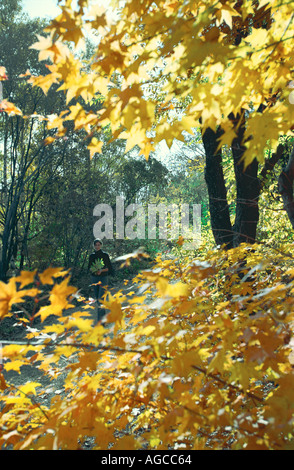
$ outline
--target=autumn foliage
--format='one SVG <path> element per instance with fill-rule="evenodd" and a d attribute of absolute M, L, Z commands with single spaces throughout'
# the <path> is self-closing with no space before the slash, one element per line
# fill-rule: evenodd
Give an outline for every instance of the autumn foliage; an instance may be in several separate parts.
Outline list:
<path fill-rule="evenodd" d="M 35 86 L 41 87 L 45 93 L 56 82 L 66 94 L 68 108 L 49 122 L 50 129 L 55 128 L 58 138 L 64 135 L 67 120 L 74 121 L 76 130 L 85 129 L 91 139 L 89 149 L 92 155 L 102 149 L 101 131 L 107 126 L 111 126 L 113 137 L 127 138 L 127 151 L 138 144 L 146 157 L 163 138 L 170 145 L 174 138 L 181 139 L 183 130 L 189 132 L 201 122 L 202 130 L 223 128 L 220 145 L 230 145 L 238 133 L 244 114 L 248 119 L 244 137 L 245 159 L 248 164 L 255 158 L 263 162 L 264 148 L 275 148 L 280 137 L 288 134 L 291 130 L 294 114 L 291 84 L 293 77 L 293 2 L 285 2 L 261 0 L 225 1 L 212 2 L 207 0 L 189 1 L 150 0 L 146 1 L 129 0 L 125 2 L 110 1 L 110 5 L 116 10 L 116 14 L 109 14 L 106 6 L 98 6 L 90 0 L 79 0 L 77 11 L 73 8 L 71 0 L 67 0 L 61 8 L 61 13 L 47 29 L 47 36 L 41 36 L 34 46 L 39 52 L 39 59 L 49 61 L 47 75 L 35 77 L 28 72 L 29 81 Z M 90 73 L 73 53 L 73 48 L 81 47 L 89 30 L 94 30 L 98 39 L 98 45 L 89 63 Z M 88 103 L 102 96 L 103 106 L 99 113 L 71 100 L 80 96 Z M 120 77 L 119 84 L 115 79 L 115 75 Z"/>
<path fill-rule="evenodd" d="M 176 259 L 158 258 L 150 270 L 142 271 L 134 283 L 134 293 L 108 292 L 103 302 L 107 312 L 105 321 L 94 325 L 92 307 L 71 283 L 70 273 L 62 268 L 27 271 L 0 284 L 0 320 L 11 316 L 25 330 L 25 339 L 18 344 L 3 345 L 1 355 L 0 444 L 2 448 L 25 449 L 82 449 L 85 439 L 92 438 L 93 449 L 275 449 L 293 449 L 294 382 L 293 355 L 293 303 L 294 275 L 292 245 L 287 240 L 276 249 L 265 244 L 244 244 L 230 250 L 200 248 L 197 253 L 179 251 Z M 77 10 L 67 0 L 61 11 L 34 46 L 39 52 L 39 61 L 47 61 L 47 75 L 35 77 L 29 70 L 21 77 L 46 92 L 56 83 L 66 96 L 68 106 L 61 113 L 43 117 L 54 133 L 43 144 L 65 137 L 68 121 L 72 122 L 76 131 L 86 131 L 91 156 L 102 151 L 104 129 L 111 128 L 112 138 L 127 138 L 126 152 L 138 144 L 146 158 L 162 138 L 171 143 L 174 137 L 181 138 L 182 132 L 200 126 L 202 131 L 222 129 L 219 146 L 231 146 L 246 115 L 243 141 L 246 166 L 256 159 L 263 162 L 265 150 L 275 148 L 280 138 L 292 135 L 294 111 L 291 84 L 293 77 L 293 2 L 241 1 L 180 1 L 156 0 L 109 2 L 120 8 L 116 16 L 109 16 L 105 8 L 87 0 L 78 0 Z M 91 28 L 99 35 L 99 46 L 86 66 L 72 50 L 80 46 Z M 26 365 L 39 371 L 40 380 L 15 386 L 8 378 L 11 370 L 20 374 Z M 23 113 L 11 103 L 3 99 L 0 109 L 10 115 Z M 45 400 L 44 395 L 62 378 L 62 391 Z M 0 80 L 7 80 L 5 68 L 0 66 Z M 102 102 L 99 111 L 90 105 L 98 99 Z"/>
<path fill-rule="evenodd" d="M 106 322 L 93 325 L 90 308 L 81 299 L 73 304 L 76 290 L 70 285 L 68 273 L 56 268 L 50 268 L 42 273 L 24 272 L 1 287 L 1 318 L 19 309 L 27 298 L 35 299 L 31 310 L 24 309 L 19 319 L 27 328 L 27 341 L 22 345 L 6 345 L 2 350 L 5 371 L 14 370 L 19 372 L 24 365 L 35 365 L 48 379 L 50 389 L 59 375 L 65 372 L 63 391 L 52 398 L 50 404 L 44 404 L 39 396 L 44 387 L 40 383 L 30 382 L 18 387 L 8 384 L 1 375 L 1 446 L 13 445 L 13 449 L 81 449 L 85 437 L 93 436 L 95 449 L 210 449 L 292 449 L 294 384 L 292 340 L 294 272 L 291 259 L 260 246 L 251 247 L 243 246 L 222 254 L 215 250 L 193 259 L 161 260 L 150 270 L 142 272 L 137 279 L 137 294 L 129 298 L 121 292 L 107 294 L 104 303 L 108 311 Z M 43 321 L 54 312 L 55 321 L 37 329 L 30 327 L 33 317 Z M 62 358 L 66 360 L 66 368 L 59 366 Z"/>

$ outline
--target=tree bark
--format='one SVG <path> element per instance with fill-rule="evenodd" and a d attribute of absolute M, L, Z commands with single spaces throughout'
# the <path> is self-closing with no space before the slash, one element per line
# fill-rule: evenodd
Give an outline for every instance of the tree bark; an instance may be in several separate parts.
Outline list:
<path fill-rule="evenodd" d="M 286 166 L 283 170 L 279 177 L 278 184 L 279 191 L 282 197 L 284 205 L 284 208 L 287 213 L 288 217 L 293 228 L 294 228 L 294 206 L 293 191 L 294 169 L 294 145 L 290 154 L 288 162 Z"/>
<path fill-rule="evenodd" d="M 222 163 L 222 154 L 221 149 L 217 150 L 219 144 L 218 140 L 222 133 L 221 128 L 216 132 L 209 128 L 204 131 L 202 138 L 206 156 L 205 178 L 208 190 L 212 231 L 217 245 L 225 245 L 226 249 L 229 249 L 233 247 L 233 230 L 230 219 L 229 208 L 227 200 L 227 192 L 224 177 Z"/>
<path fill-rule="evenodd" d="M 256 159 L 249 165 L 245 168 L 242 158 L 246 149 L 242 144 L 245 128 L 245 118 L 238 115 L 234 120 L 237 136 L 232 143 L 232 152 L 234 163 L 234 167 L 236 182 L 237 197 L 236 206 L 236 212 L 234 228 L 234 246 L 239 246 L 241 242 L 250 243 L 254 243 L 256 239 L 256 234 L 259 217 L 259 208 L 258 203 L 260 192 L 260 182 L 258 176 L 258 163 Z"/>

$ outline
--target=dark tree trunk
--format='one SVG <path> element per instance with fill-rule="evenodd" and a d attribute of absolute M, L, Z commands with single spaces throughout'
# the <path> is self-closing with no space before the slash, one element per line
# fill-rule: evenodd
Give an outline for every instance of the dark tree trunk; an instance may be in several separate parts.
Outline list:
<path fill-rule="evenodd" d="M 241 242 L 254 243 L 256 239 L 256 234 L 259 217 L 259 208 L 258 203 L 260 192 L 260 182 L 258 176 L 258 163 L 256 159 L 249 165 L 245 167 L 242 158 L 246 149 L 242 144 L 245 127 L 245 118 L 238 115 L 233 121 L 237 130 L 237 136 L 232 143 L 232 152 L 234 163 L 234 167 L 236 183 L 237 198 L 236 203 L 236 212 L 234 228 L 234 246 L 239 246 Z"/>
<path fill-rule="evenodd" d="M 233 246 L 233 230 L 230 219 L 229 208 L 227 201 L 227 192 L 224 177 L 222 163 L 222 154 L 221 149 L 217 151 L 218 145 L 219 144 L 218 140 L 222 133 L 221 129 L 216 132 L 209 128 L 204 131 L 202 138 L 205 150 L 206 157 L 205 178 L 208 190 L 211 224 L 214 237 L 217 245 L 225 245 L 227 249 L 232 248 Z"/>
<path fill-rule="evenodd" d="M 294 145 L 287 164 L 280 175 L 278 183 L 279 191 L 282 197 L 284 205 L 284 208 L 287 213 L 289 219 L 293 228 L 294 228 L 294 205 L 293 192 L 294 170 Z"/>
<path fill-rule="evenodd" d="M 245 126 L 245 118 L 239 115 L 235 117 L 231 116 L 231 119 L 234 124 L 237 136 L 232 143 L 232 151 L 236 183 L 237 198 L 236 203 L 236 213 L 234 226 L 231 224 L 225 183 L 222 164 L 222 152 L 221 148 L 218 149 L 219 142 L 218 141 L 222 134 L 221 128 L 216 132 L 209 128 L 203 134 L 203 140 L 206 156 L 205 178 L 208 190 L 211 222 L 212 229 L 215 241 L 217 245 L 225 245 L 226 250 L 238 246 L 243 242 L 250 243 L 254 243 L 256 238 L 256 234 L 259 217 L 259 212 L 258 203 L 261 185 L 258 176 L 258 163 L 255 159 L 249 166 L 245 167 L 242 158 L 246 149 L 242 144 Z"/>
<path fill-rule="evenodd" d="M 259 217 L 259 211 L 258 202 L 260 191 L 260 183 L 257 175 L 258 163 L 255 159 L 244 171 L 243 163 L 234 160 L 237 186 L 237 197 L 236 212 L 234 228 L 234 246 L 238 246 L 241 242 L 252 243 L 256 242 L 256 234 Z"/>
<path fill-rule="evenodd" d="M 14 246 L 14 235 L 16 231 L 17 217 L 17 209 L 19 201 L 19 195 L 15 197 L 15 198 L 8 211 L 6 218 L 3 232 L 2 237 L 1 250 L 0 273 L 0 280 L 5 282 L 7 279 L 7 273 Z"/>
<path fill-rule="evenodd" d="M 279 144 L 275 153 L 269 158 L 258 176 L 258 163 L 256 159 L 246 168 L 242 159 L 245 149 L 242 145 L 245 120 L 240 121 L 240 115 L 235 118 L 231 117 L 234 122 L 237 136 L 232 143 L 232 150 L 235 174 L 237 194 L 235 222 L 233 228 L 230 221 L 222 163 L 221 149 L 217 150 L 218 146 L 218 140 L 221 135 L 221 129 L 216 133 L 208 128 L 203 135 L 203 140 L 206 156 L 206 162 L 205 177 L 208 189 L 212 230 L 217 245 L 225 244 L 226 249 L 239 246 L 242 242 L 255 243 L 259 214 L 259 195 L 269 172 L 271 172 L 276 164 L 283 156 L 286 150 L 284 144 Z M 293 228 L 294 228 L 294 200 L 293 193 L 294 171 L 294 145 L 288 163 L 279 178 L 279 190 L 283 198 L 284 206 Z"/>

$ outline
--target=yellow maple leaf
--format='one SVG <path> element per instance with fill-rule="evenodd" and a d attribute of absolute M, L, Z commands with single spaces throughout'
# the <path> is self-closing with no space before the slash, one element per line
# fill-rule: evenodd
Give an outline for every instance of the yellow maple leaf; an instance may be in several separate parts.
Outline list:
<path fill-rule="evenodd" d="M 149 141 L 146 139 L 146 130 L 142 127 L 140 123 L 134 123 L 130 129 L 121 133 L 121 138 L 127 138 L 126 149 L 125 151 L 127 152 L 132 149 L 138 144 L 141 149 L 144 146 L 141 144 Z"/>
<path fill-rule="evenodd" d="M 36 388 L 40 386 L 42 386 L 42 384 L 37 382 L 28 382 L 25 384 L 18 387 L 19 391 L 27 395 L 30 394 L 36 395 Z"/>
<path fill-rule="evenodd" d="M 238 16 L 241 14 L 235 10 L 229 3 L 221 4 L 221 7 L 216 13 L 217 22 L 216 23 L 217 26 L 221 25 L 223 21 L 232 29 L 232 17 L 234 16 Z"/>
<path fill-rule="evenodd" d="M 35 271 L 21 271 L 20 275 L 15 277 L 14 276 L 14 280 L 17 282 L 20 282 L 20 288 L 24 287 L 25 286 L 34 282 L 37 270 L 33 270 Z"/>
<path fill-rule="evenodd" d="M 68 301 L 68 297 L 72 294 L 76 292 L 77 290 L 75 287 L 68 285 L 69 279 L 67 276 L 60 284 L 55 284 L 50 294 L 49 299 L 51 303 L 51 306 L 55 308 L 55 314 L 61 314 L 62 312 L 65 308 L 69 308 L 71 306 Z"/>
<path fill-rule="evenodd" d="M 37 86 L 41 88 L 46 96 L 47 93 L 50 88 L 54 83 L 58 83 L 59 74 L 55 73 L 51 73 L 44 76 L 32 76 L 28 79 L 28 83 L 32 84 L 33 86 Z"/>
<path fill-rule="evenodd" d="M 4 66 L 0 66 L 0 81 L 3 81 L 8 79 L 6 69 Z"/>
<path fill-rule="evenodd" d="M 160 276 L 156 282 L 156 286 L 160 295 L 174 298 L 189 295 L 190 289 L 188 285 L 184 283 L 179 281 L 179 282 L 172 284 L 169 283 L 168 280 Z"/>
<path fill-rule="evenodd" d="M 105 302 L 105 306 L 110 309 L 110 312 L 107 316 L 107 321 L 110 322 L 116 322 L 121 320 L 123 315 L 121 304 L 120 302 L 116 300 L 113 300 L 109 302 Z"/>
<path fill-rule="evenodd" d="M 50 136 L 46 138 L 45 138 L 43 142 L 45 146 L 50 144 L 54 142 L 56 139 L 55 137 Z"/>
<path fill-rule="evenodd" d="M 12 103 L 5 99 L 0 102 L 0 112 L 6 112 L 9 116 L 18 115 L 22 115 L 22 113 L 20 109 L 18 108 Z"/>
<path fill-rule="evenodd" d="M 8 371 L 13 370 L 19 372 L 20 372 L 20 366 L 21 368 L 24 364 L 24 361 L 20 360 L 13 360 L 15 361 L 7 362 L 5 364 L 5 370 Z"/>
<path fill-rule="evenodd" d="M 251 34 L 248 38 L 248 40 L 246 37 L 246 41 L 250 41 L 251 44 L 254 49 L 257 48 L 259 49 L 267 43 L 269 36 L 269 31 L 268 33 L 267 29 L 263 29 L 259 28 L 261 29 L 253 29 L 252 33 Z"/>
<path fill-rule="evenodd" d="M 47 127 L 48 130 L 57 128 L 56 129 L 58 130 L 58 136 L 62 136 L 65 135 L 66 131 L 66 130 L 63 124 L 63 116 L 61 115 L 59 116 L 55 114 L 52 115 L 48 116 L 48 120 Z"/>
<path fill-rule="evenodd" d="M 150 154 L 150 152 L 154 150 L 154 145 L 152 143 L 148 142 L 147 142 L 143 148 L 142 145 L 140 150 L 139 155 L 144 155 L 147 161 Z"/>
<path fill-rule="evenodd" d="M 71 5 L 67 6 L 61 6 L 62 13 L 54 19 L 53 19 L 51 24 L 53 28 L 57 30 L 64 41 L 70 41 L 74 42 L 77 48 L 80 44 L 84 37 L 84 33 L 81 27 L 81 19 L 71 7 Z"/>
<path fill-rule="evenodd" d="M 84 332 L 91 331 L 93 327 L 93 322 L 94 321 L 81 318 L 69 318 L 67 322 L 66 323 L 66 327 L 69 328 L 78 328 L 79 330 Z"/>
<path fill-rule="evenodd" d="M 234 129 L 229 127 L 221 136 L 218 141 L 219 142 L 218 146 L 217 151 L 225 145 L 230 146 L 232 146 L 231 145 L 233 141 L 237 136 L 236 131 L 235 133 Z"/>
<path fill-rule="evenodd" d="M 44 284 L 50 284 L 48 285 L 54 284 L 54 278 L 61 277 L 62 277 L 67 274 L 68 274 L 68 270 L 63 270 L 63 268 L 59 268 L 51 267 L 49 268 L 48 268 L 44 271 L 43 272 L 38 274 L 39 276 L 39 278 L 43 285 Z"/>
<path fill-rule="evenodd" d="M 10 344 L 3 347 L 2 352 L 2 357 L 13 359 L 11 358 L 15 358 L 25 351 L 25 347 L 21 345 L 14 344 Z"/>
<path fill-rule="evenodd" d="M 55 308 L 51 305 L 49 306 L 42 306 L 36 315 L 36 317 L 40 316 L 42 322 L 44 322 L 45 319 L 51 315 L 58 314 L 60 313 L 60 308 Z"/>
<path fill-rule="evenodd" d="M 39 290 L 35 288 L 31 289 L 18 291 L 16 283 L 15 278 L 11 278 L 7 284 L 1 281 L 0 282 L 0 318 L 7 315 L 12 305 L 16 303 L 20 303 L 24 301 L 24 297 L 27 296 L 33 297 L 38 294 Z"/>
<path fill-rule="evenodd" d="M 102 153 L 102 148 L 104 143 L 101 141 L 100 141 L 95 137 L 93 138 L 92 138 L 91 142 L 88 146 L 87 148 L 89 149 L 90 153 L 90 158 L 94 158 L 92 157 L 97 153 Z"/>

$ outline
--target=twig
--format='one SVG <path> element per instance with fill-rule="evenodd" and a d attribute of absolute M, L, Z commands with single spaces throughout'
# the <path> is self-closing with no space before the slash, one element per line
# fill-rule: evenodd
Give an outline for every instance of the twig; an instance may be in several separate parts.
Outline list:
<path fill-rule="evenodd" d="M 242 392 L 249 397 L 260 402 L 261 402 L 265 401 L 261 397 L 257 396 L 250 392 L 247 392 L 243 390 L 239 387 L 229 383 L 217 376 L 211 373 L 208 373 L 207 370 L 198 366 L 192 365 L 192 368 L 199 371 L 207 376 L 220 383 L 225 387 L 231 388 L 232 389 L 238 392 Z"/>
<path fill-rule="evenodd" d="M 52 341 L 53 342 L 35 342 L 23 341 L 1 340 L 0 338 L 0 345 L 11 344 L 29 346 L 44 346 L 48 347 L 53 346 L 63 346 L 79 348 L 87 348 L 93 350 L 93 351 L 106 350 L 124 353 L 130 353 L 143 354 L 143 351 L 130 349 L 130 350 L 125 349 L 117 347 L 98 346 L 94 346 L 89 344 L 79 343 L 75 342 L 71 343 L 60 342 L 60 343 Z"/>
<path fill-rule="evenodd" d="M 9 385 L 9 388 L 14 389 L 26 396 L 33 404 L 37 406 L 49 422 L 49 417 L 46 413 L 41 407 L 41 406 L 34 398 L 23 391 L 21 390 L 17 387 L 13 385 Z"/>

